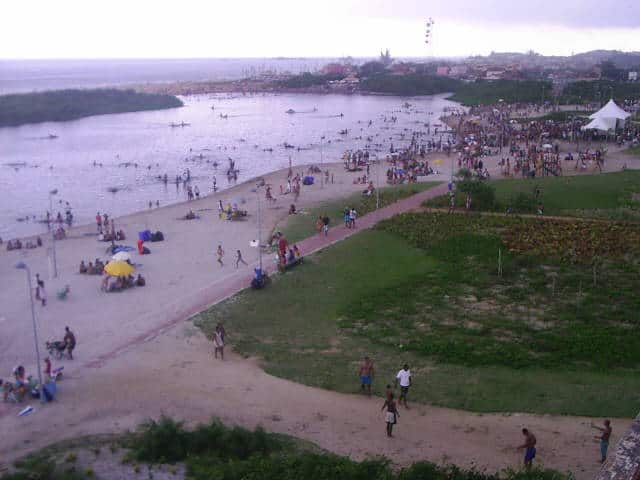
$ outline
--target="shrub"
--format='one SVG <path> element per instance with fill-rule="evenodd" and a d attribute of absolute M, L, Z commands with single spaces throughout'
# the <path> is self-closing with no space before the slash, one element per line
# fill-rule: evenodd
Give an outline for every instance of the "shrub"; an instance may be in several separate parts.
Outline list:
<path fill-rule="evenodd" d="M 457 183 L 457 190 L 462 193 L 470 195 L 472 200 L 472 208 L 479 210 L 492 210 L 496 207 L 495 191 L 494 187 L 485 182 L 477 180 L 464 180 Z"/>

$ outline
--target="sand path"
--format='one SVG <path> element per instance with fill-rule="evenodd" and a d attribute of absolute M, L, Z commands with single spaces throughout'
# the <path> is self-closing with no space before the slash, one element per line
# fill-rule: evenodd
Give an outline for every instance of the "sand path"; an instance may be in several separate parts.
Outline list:
<path fill-rule="evenodd" d="M 117 220 L 116 228 L 124 228 L 130 237 L 145 227 L 163 230 L 168 241 L 150 245 L 153 254 L 142 259 L 149 286 L 113 295 L 99 292 L 99 278 L 76 275 L 78 259 L 104 258 L 104 246 L 87 234 L 95 227 L 74 228 L 71 238 L 58 244 L 59 279 L 48 283 L 50 305 L 37 308 L 42 339 L 59 337 L 65 324 L 72 325 L 80 340 L 76 362 L 63 361 L 66 368 L 59 401 L 27 417 L 16 417 L 16 406 L 0 405 L 0 420 L 4 432 L 13 432 L 0 438 L 0 458 L 10 459 L 56 440 L 91 433 L 114 432 L 133 427 L 145 418 L 165 412 L 190 421 L 204 421 L 214 414 L 227 422 L 251 426 L 261 424 L 270 430 L 292 434 L 313 441 L 330 450 L 358 458 L 382 454 L 403 465 L 421 459 L 496 470 L 517 465 L 520 457 L 511 447 L 520 441 L 519 428 L 526 424 L 539 436 L 541 460 L 549 467 L 572 471 L 580 478 L 591 478 L 596 470 L 597 445 L 591 443 L 589 419 L 530 415 L 482 415 L 421 405 L 403 415 L 394 440 L 385 438 L 379 400 L 311 388 L 267 375 L 255 363 L 231 356 L 224 362 L 214 362 L 207 342 L 185 317 L 246 285 L 250 270 L 236 271 L 231 264 L 233 250 L 239 247 L 250 261 L 248 242 L 256 236 L 255 214 L 245 222 L 226 222 L 216 219 L 216 197 L 131 215 Z M 26 260 L 34 271 L 46 272 L 45 249 L 0 253 L 0 364 L 7 373 L 18 360 L 30 367 L 23 352 L 31 356 L 32 346 L 24 273 L 11 268 L 19 258 Z M 323 198 L 338 197 L 359 189 L 337 164 L 332 166 L 337 183 L 305 189 L 297 206 L 311 205 Z M 249 183 L 219 196 L 224 200 L 245 197 L 247 209 L 255 213 L 255 196 Z M 265 224 L 272 225 L 286 214 L 288 199 L 279 199 L 276 206 L 265 210 Z M 51 298 L 56 288 L 71 282 L 73 295 L 64 303 Z M 218 242 L 227 248 L 227 267 L 216 266 L 213 251 Z M 176 220 L 192 207 L 204 218 L 194 221 Z M 284 174 L 278 171 L 267 178 L 278 189 Z M 621 433 L 629 422 L 625 420 L 614 421 L 614 432 Z"/>

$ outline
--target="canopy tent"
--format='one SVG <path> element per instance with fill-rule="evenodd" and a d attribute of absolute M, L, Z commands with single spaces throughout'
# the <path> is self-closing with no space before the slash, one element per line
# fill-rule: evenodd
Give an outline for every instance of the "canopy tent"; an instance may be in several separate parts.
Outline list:
<path fill-rule="evenodd" d="M 611 99 L 610 99 L 608 103 L 603 107 L 599 110 L 593 114 L 589 116 L 590 119 L 603 118 L 611 118 L 620 120 L 624 120 L 630 116 L 630 114 L 622 109 Z"/>
<path fill-rule="evenodd" d="M 595 130 L 604 131 L 615 130 L 617 121 L 617 119 L 613 118 L 594 118 L 591 122 L 581 128 L 583 130 Z"/>

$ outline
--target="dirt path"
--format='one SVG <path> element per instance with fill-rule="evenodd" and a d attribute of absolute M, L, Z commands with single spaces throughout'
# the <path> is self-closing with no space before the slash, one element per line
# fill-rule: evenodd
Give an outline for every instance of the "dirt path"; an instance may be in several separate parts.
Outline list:
<path fill-rule="evenodd" d="M 582 418 L 511 414 L 485 415 L 421 405 L 409 411 L 402 410 L 396 438 L 388 440 L 384 434 L 384 422 L 380 411 L 381 399 L 342 394 L 305 386 L 267 375 L 256 363 L 231 354 L 225 362 L 213 361 L 210 345 L 186 317 L 246 286 L 250 275 L 246 272 L 226 276 L 218 282 L 196 291 L 172 307 L 166 321 L 129 337 L 112 348 L 95 355 L 81 349 L 74 363 L 66 361 L 65 379 L 61 386 L 59 401 L 35 412 L 27 417 L 18 417 L 14 408 L 5 409 L 1 419 L 4 432 L 13 432 L 0 438 L 0 459 L 11 459 L 55 441 L 80 435 L 115 432 L 133 428 L 144 419 L 164 413 L 193 422 L 205 421 L 214 415 L 229 423 L 251 427 L 261 424 L 269 430 L 294 435 L 314 442 L 326 449 L 358 459 L 382 454 L 401 465 L 422 459 L 468 467 L 474 466 L 492 471 L 519 465 L 521 455 L 512 448 L 521 441 L 520 428 L 527 425 L 539 438 L 539 459 L 545 466 L 574 472 L 578 479 L 592 478 L 597 470 L 597 446 L 591 439 L 590 419 Z M 442 185 L 361 218 L 355 231 L 340 226 L 332 229 L 327 237 L 318 235 L 300 243 L 301 249 L 308 253 L 327 246 L 398 212 L 418 208 L 424 199 L 445 193 L 447 185 Z M 629 420 L 615 420 L 614 431 L 617 435 L 627 427 Z"/>

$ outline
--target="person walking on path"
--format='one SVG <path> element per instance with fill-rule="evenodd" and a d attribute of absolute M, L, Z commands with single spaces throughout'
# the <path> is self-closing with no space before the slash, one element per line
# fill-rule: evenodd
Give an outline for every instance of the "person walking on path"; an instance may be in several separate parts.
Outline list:
<path fill-rule="evenodd" d="M 384 403 L 381 409 L 382 410 L 386 409 L 386 413 L 385 417 L 386 421 L 386 433 L 388 437 L 393 437 L 392 430 L 393 432 L 393 427 L 397 422 L 398 417 L 399 419 L 399 412 L 398 414 L 396 403 L 394 399 L 394 395 L 391 393 Z"/>
<path fill-rule="evenodd" d="M 224 336 L 221 330 L 217 326 L 212 338 L 214 345 L 214 356 L 217 360 L 218 356 L 218 353 L 220 353 L 220 359 L 224 361 Z"/>
<path fill-rule="evenodd" d="M 327 235 L 328 237 L 329 226 L 330 220 L 326 213 L 322 219 L 323 227 L 323 231 L 326 237 Z"/>
<path fill-rule="evenodd" d="M 596 436 L 593 438 L 600 440 L 601 464 L 606 462 L 609 443 L 612 432 L 612 428 L 609 419 L 603 421 L 605 427 L 599 427 L 592 424 L 592 428 L 600 431 L 601 435 Z"/>
<path fill-rule="evenodd" d="M 351 228 L 355 228 L 356 226 L 356 221 L 357 213 L 356 209 L 352 207 L 349 212 L 349 222 L 351 226 Z"/>
<path fill-rule="evenodd" d="M 217 257 L 217 261 L 220 265 L 222 268 L 224 265 L 223 260 L 224 254 L 224 250 L 223 250 L 221 245 L 218 245 L 216 253 Z"/>
<path fill-rule="evenodd" d="M 412 384 L 412 380 L 411 375 L 408 364 L 404 364 L 403 368 L 397 373 L 395 381 L 395 388 L 397 388 L 399 381 L 401 391 L 399 399 L 399 404 L 402 405 L 404 399 L 404 407 L 409 409 L 407 402 L 407 397 L 409 388 Z"/>
<path fill-rule="evenodd" d="M 65 334 L 63 340 L 65 344 L 68 353 L 69 359 L 73 360 L 73 351 L 76 345 L 76 338 L 74 334 L 67 325 L 65 328 Z"/>
<path fill-rule="evenodd" d="M 44 281 L 40 278 L 39 273 L 37 273 L 36 276 L 36 287 L 35 298 L 40 301 L 41 301 L 43 308 L 46 304 L 46 294 Z"/>
<path fill-rule="evenodd" d="M 535 436 L 527 428 L 523 428 L 522 433 L 525 438 L 525 442 L 521 445 L 517 447 L 518 450 L 525 449 L 524 465 L 527 470 L 531 470 L 533 460 L 536 455 L 536 446 L 537 440 Z"/>
<path fill-rule="evenodd" d="M 366 388 L 368 396 L 371 396 L 371 388 L 372 382 L 374 375 L 374 365 L 372 360 L 367 356 L 365 356 L 362 363 L 359 368 L 359 373 L 361 384 L 361 390 L 364 394 Z"/>
<path fill-rule="evenodd" d="M 97 230 L 98 234 L 101 234 L 102 232 L 102 218 L 99 212 L 97 212 L 96 219 Z"/>
<path fill-rule="evenodd" d="M 239 263 L 243 263 L 246 267 L 248 264 L 243 260 L 241 252 L 238 248 L 237 252 L 236 261 L 236 268 L 238 268 Z"/>

